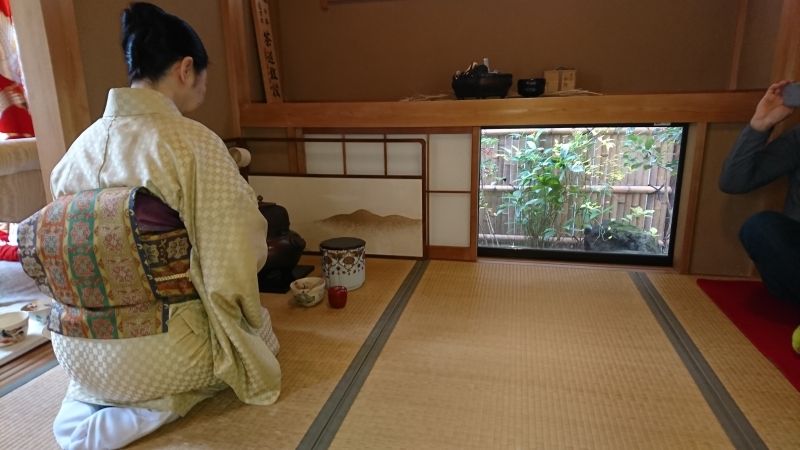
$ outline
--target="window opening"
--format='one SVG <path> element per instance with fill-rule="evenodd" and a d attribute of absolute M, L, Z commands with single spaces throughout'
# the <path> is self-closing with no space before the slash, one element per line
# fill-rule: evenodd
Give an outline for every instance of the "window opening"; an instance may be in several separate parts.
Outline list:
<path fill-rule="evenodd" d="M 682 156 L 686 133 L 686 125 L 617 125 L 613 126 L 573 126 L 502 129 L 483 129 L 481 136 L 481 165 L 479 185 L 479 255 L 665 265 L 671 265 L 679 194 Z"/>

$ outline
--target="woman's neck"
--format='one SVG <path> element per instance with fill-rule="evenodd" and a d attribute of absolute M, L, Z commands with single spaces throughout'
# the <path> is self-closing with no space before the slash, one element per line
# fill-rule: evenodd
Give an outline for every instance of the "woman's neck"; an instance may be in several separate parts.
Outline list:
<path fill-rule="evenodd" d="M 168 87 L 168 83 L 158 82 L 153 82 L 149 80 L 144 79 L 142 80 L 137 80 L 132 82 L 130 86 L 132 88 L 136 88 L 149 89 L 157 91 L 172 99 L 174 96 L 174 91 Z"/>
<path fill-rule="evenodd" d="M 133 81 L 130 86 L 131 88 L 148 89 L 159 92 L 171 100 L 178 106 L 176 91 L 166 78 L 155 82 L 145 79 Z"/>

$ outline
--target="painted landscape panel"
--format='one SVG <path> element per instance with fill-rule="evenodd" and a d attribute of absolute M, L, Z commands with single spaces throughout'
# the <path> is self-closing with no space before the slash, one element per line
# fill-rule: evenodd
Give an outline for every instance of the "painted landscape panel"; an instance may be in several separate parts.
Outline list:
<path fill-rule="evenodd" d="M 250 176 L 250 183 L 257 195 L 261 195 L 265 201 L 277 203 L 287 209 L 291 223 L 291 229 L 300 234 L 306 241 L 308 251 L 318 251 L 320 242 L 330 238 L 348 236 L 361 238 L 366 241 L 366 253 L 374 255 L 385 255 L 419 257 L 423 255 L 422 181 L 418 179 L 382 179 Z"/>

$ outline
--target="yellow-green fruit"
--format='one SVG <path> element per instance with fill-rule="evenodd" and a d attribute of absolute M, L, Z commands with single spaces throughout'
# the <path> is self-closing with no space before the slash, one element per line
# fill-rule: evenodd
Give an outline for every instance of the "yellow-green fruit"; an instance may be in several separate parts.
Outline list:
<path fill-rule="evenodd" d="M 792 341 L 792 345 L 795 351 L 795 352 L 800 353 L 800 326 L 793 331 Z"/>

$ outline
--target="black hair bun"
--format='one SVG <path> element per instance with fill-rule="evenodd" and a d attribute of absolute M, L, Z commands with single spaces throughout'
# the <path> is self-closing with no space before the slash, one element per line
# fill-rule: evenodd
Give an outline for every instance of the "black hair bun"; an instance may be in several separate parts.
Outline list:
<path fill-rule="evenodd" d="M 122 18 L 122 23 L 123 29 L 126 34 L 137 31 L 143 28 L 149 28 L 163 20 L 168 14 L 160 8 L 149 3 L 142 2 L 130 3 L 128 8 L 123 11 Z"/>
<path fill-rule="evenodd" d="M 130 81 L 145 79 L 155 81 L 165 74 L 171 65 L 185 57 L 192 57 L 194 69 L 198 73 L 208 66 L 208 55 L 198 35 L 188 23 L 154 5 L 143 2 L 133 2 L 121 14 L 122 33 L 121 42 Z"/>

